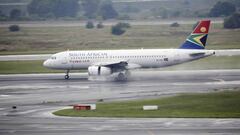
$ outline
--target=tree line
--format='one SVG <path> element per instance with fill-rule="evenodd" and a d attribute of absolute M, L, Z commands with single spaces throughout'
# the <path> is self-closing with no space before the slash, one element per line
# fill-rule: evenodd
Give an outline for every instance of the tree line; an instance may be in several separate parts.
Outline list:
<path fill-rule="evenodd" d="M 54 18 L 65 17 L 75 17 L 80 13 L 78 12 L 82 12 L 83 16 L 89 19 L 94 19 L 98 17 L 100 17 L 105 20 L 105 19 L 109 19 L 116 18 L 118 15 L 117 11 L 115 10 L 111 1 L 109 0 L 99 1 L 101 0 L 32 0 L 32 1 L 28 6 L 28 11 L 30 15 L 42 17 L 47 18 L 51 18 L 56 17 Z"/>
<path fill-rule="evenodd" d="M 118 13 L 115 9 L 111 0 L 32 0 L 27 6 L 27 10 L 28 16 L 24 15 L 20 9 L 13 9 L 9 14 L 9 16 L 3 14 L 1 10 L 0 11 L 0 20 L 23 20 L 29 18 L 30 20 L 47 19 L 55 19 L 67 17 L 74 18 L 78 18 L 80 17 L 84 19 L 99 19 L 104 20 L 109 19 L 113 19 L 118 17 Z"/>
<path fill-rule="evenodd" d="M 55 18 L 68 16 L 70 17 L 74 17 L 77 15 L 79 8 L 78 0 L 32 0 L 32 1 L 28 6 L 28 11 L 30 15 L 35 15 L 41 17 L 57 17 Z"/>
<path fill-rule="evenodd" d="M 114 5 L 111 0 L 32 0 L 27 6 L 27 15 L 25 10 L 23 11 L 20 9 L 12 9 L 9 15 L 4 14 L 0 8 L 0 21 L 15 20 L 37 20 L 56 19 L 60 18 L 69 19 L 67 18 L 74 19 L 86 19 L 84 20 L 91 19 L 104 20 L 111 19 L 132 19 L 131 13 L 135 13 L 142 14 L 138 11 L 143 9 L 141 7 L 135 8 L 128 5 L 124 8 L 122 6 L 122 11 L 118 8 L 120 15 L 116 10 L 114 6 L 118 7 L 116 4 Z M 224 17 L 231 22 L 225 27 L 233 26 L 234 28 L 238 25 L 240 5 L 240 0 L 226 0 L 224 1 L 219 1 L 208 11 L 203 12 L 202 17 Z M 150 13 L 147 17 L 164 18 L 184 17 L 183 13 L 179 11 L 172 9 L 168 9 L 160 6 L 159 4 L 159 8 L 148 9 Z M 190 5 L 190 1 L 186 0 L 185 5 Z M 199 17 L 199 14 L 192 14 Z M 237 20 L 234 22 L 231 20 Z M 231 16 L 233 17 L 228 17 Z"/>

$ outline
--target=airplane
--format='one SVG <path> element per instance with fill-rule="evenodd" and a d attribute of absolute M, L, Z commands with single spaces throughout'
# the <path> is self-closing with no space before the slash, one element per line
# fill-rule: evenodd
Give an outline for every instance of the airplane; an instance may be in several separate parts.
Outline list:
<path fill-rule="evenodd" d="M 215 54 L 215 50 L 205 50 L 206 43 L 210 24 L 210 20 L 201 20 L 198 24 L 193 31 L 187 38 L 185 42 L 177 49 L 140 49 L 118 50 L 98 50 L 72 51 L 67 51 L 61 52 L 54 54 L 48 59 L 44 61 L 43 66 L 52 69 L 62 70 L 66 70 L 65 79 L 69 79 L 69 71 L 72 70 L 87 69 L 89 77 L 92 76 L 96 77 L 101 76 L 110 76 L 114 74 L 116 75 L 115 80 L 127 80 L 130 72 L 129 71 L 134 69 L 151 68 L 158 68 L 175 65 L 207 57 Z"/>

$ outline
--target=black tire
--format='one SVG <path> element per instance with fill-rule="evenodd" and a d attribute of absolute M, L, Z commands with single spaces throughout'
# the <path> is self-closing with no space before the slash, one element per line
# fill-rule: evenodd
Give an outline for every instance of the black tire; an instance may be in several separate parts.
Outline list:
<path fill-rule="evenodd" d="M 68 80 L 69 79 L 69 75 L 65 75 L 65 79 Z"/>

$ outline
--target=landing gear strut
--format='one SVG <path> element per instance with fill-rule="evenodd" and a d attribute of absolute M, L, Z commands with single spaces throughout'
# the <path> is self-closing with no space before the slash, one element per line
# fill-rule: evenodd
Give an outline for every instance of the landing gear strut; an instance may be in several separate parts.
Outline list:
<path fill-rule="evenodd" d="M 67 70 L 66 72 L 65 79 L 68 80 L 69 78 L 69 72 L 71 71 Z"/>

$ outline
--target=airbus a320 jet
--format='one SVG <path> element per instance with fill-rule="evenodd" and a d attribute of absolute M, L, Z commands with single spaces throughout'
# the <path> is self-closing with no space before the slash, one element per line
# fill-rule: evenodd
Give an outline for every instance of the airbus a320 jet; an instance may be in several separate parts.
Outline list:
<path fill-rule="evenodd" d="M 44 67 L 52 69 L 62 70 L 66 70 L 65 79 L 69 79 L 69 71 L 73 70 L 88 69 L 88 75 L 96 77 L 103 76 L 107 76 L 116 75 L 115 79 L 120 80 L 126 80 L 128 76 L 130 70 L 144 68 L 158 68 L 175 65 L 207 57 L 215 54 L 214 50 L 205 50 L 206 43 L 210 24 L 210 20 L 201 20 L 198 24 L 193 31 L 188 37 L 184 43 L 177 49 L 142 49 L 120 50 L 96 50 L 92 51 L 88 50 L 74 51 L 66 51 L 57 53 L 53 55 L 43 63 Z"/>

